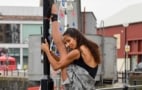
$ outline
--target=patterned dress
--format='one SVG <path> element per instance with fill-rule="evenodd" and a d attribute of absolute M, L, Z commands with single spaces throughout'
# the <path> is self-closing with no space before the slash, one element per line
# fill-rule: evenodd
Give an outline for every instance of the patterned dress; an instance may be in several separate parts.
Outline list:
<path fill-rule="evenodd" d="M 67 79 L 63 82 L 64 88 L 64 90 L 95 90 L 95 79 L 89 75 L 89 73 L 83 68 L 77 65 L 73 64 L 72 64 L 67 67 L 68 79 Z"/>

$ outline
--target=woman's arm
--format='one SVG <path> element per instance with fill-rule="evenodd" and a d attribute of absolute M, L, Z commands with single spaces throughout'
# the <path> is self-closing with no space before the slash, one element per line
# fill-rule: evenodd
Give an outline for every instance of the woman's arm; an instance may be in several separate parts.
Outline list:
<path fill-rule="evenodd" d="M 58 60 L 55 58 L 54 57 L 51 52 L 50 53 L 49 46 L 47 40 L 45 40 L 45 43 L 42 43 L 41 48 L 46 54 L 50 63 L 54 70 L 62 69 L 71 63 L 78 58 L 79 58 L 80 54 L 79 50 L 77 49 L 73 50 L 64 56 L 64 57 L 58 59 L 60 60 Z"/>
<path fill-rule="evenodd" d="M 59 59 L 61 58 L 56 55 L 51 51 L 50 52 L 51 54 L 55 59 L 57 61 L 61 60 Z"/>

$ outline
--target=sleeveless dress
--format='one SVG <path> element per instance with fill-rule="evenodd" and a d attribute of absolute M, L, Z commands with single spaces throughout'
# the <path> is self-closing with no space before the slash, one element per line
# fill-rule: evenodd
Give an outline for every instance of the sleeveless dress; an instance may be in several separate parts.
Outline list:
<path fill-rule="evenodd" d="M 94 68 L 90 67 L 87 65 L 85 63 L 82 57 L 81 58 L 81 55 L 79 59 L 74 61 L 72 64 L 67 67 L 67 71 L 68 77 L 63 83 L 64 87 L 64 90 L 95 90 L 95 77 L 98 69 L 98 65 Z"/>

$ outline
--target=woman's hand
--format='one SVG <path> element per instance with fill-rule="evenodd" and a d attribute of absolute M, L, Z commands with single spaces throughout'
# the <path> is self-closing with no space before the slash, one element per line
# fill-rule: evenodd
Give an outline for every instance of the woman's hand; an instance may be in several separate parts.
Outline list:
<path fill-rule="evenodd" d="M 45 52 L 50 52 L 49 45 L 46 39 L 45 38 L 45 43 L 42 43 L 41 46 L 41 50 Z"/>

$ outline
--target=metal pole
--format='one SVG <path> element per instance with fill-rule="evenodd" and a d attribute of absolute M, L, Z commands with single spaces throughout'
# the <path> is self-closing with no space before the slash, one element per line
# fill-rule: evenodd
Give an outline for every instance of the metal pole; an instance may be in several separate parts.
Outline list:
<path fill-rule="evenodd" d="M 101 52 L 102 50 L 102 65 L 101 72 L 102 70 L 101 75 L 101 83 L 103 87 L 103 81 L 104 83 L 103 79 L 104 73 L 104 37 L 105 39 L 104 34 L 104 20 L 101 20 L 100 27 L 102 39 L 101 37 L 102 48 Z"/>
<path fill-rule="evenodd" d="M 9 52 L 7 47 L 6 52 L 6 76 L 8 76 L 8 71 L 9 59 L 8 60 L 9 56 Z"/>
<path fill-rule="evenodd" d="M 124 83 L 126 83 L 126 50 L 125 52 L 125 73 L 124 71 L 125 75 L 125 78 Z M 126 46 L 126 28 L 125 26 L 124 33 L 124 38 L 125 42 L 124 42 Z M 125 48 L 125 46 L 123 47 Z M 124 49 L 124 50 L 125 50 L 126 49 Z"/>
<path fill-rule="evenodd" d="M 126 50 L 127 38 L 127 27 L 125 27 L 125 85 L 123 90 L 128 90 L 127 81 L 127 69 L 126 71 L 127 67 L 126 69 L 127 65 L 126 62 L 127 64 L 126 60 L 126 56 L 127 54 Z"/>
<path fill-rule="evenodd" d="M 50 27 L 50 20 L 48 18 L 51 14 L 51 7 L 53 0 L 43 0 L 43 39 L 47 38 L 45 39 L 47 39 L 48 43 L 50 43 L 49 37 L 50 37 L 49 31 Z M 45 77 L 42 79 L 41 80 L 41 90 L 53 90 L 54 89 L 54 85 L 53 81 L 50 76 L 50 64 L 47 57 L 45 53 L 44 52 L 43 64 L 44 72 L 43 72 Z"/>
<path fill-rule="evenodd" d="M 126 49 L 125 51 L 125 84 L 126 82 Z M 126 41 L 127 37 L 127 35 L 126 32 L 127 34 L 126 28 L 125 26 L 125 47 L 126 45 L 127 39 Z"/>

